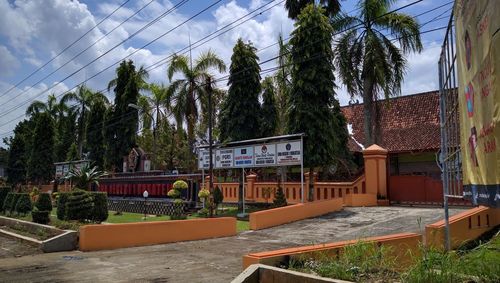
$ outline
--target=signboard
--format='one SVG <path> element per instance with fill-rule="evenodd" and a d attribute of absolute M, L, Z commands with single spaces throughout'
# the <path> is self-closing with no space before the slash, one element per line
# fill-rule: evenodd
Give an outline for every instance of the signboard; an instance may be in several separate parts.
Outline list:
<path fill-rule="evenodd" d="M 214 169 L 244 168 L 259 167 L 286 166 L 297 165 L 301 165 L 303 156 L 301 139 L 274 143 L 255 144 L 242 147 L 231 147 L 214 149 Z M 199 150 L 198 157 L 198 169 L 209 169 L 208 151 L 205 147 Z"/>
<path fill-rule="evenodd" d="M 144 163 L 144 170 L 145 172 L 149 172 L 151 169 L 151 160 L 145 160 Z"/>
<path fill-rule="evenodd" d="M 244 168 L 248 167 L 252 167 L 254 164 L 254 155 L 253 146 L 246 146 L 248 147 L 243 147 L 235 148 L 234 151 L 234 167 Z"/>
<path fill-rule="evenodd" d="M 198 154 L 198 168 L 201 169 L 209 169 L 209 164 L 210 160 L 209 159 L 209 151 L 205 149 L 201 149 Z M 213 163 L 215 159 L 215 154 L 211 154 L 213 155 Z"/>
<path fill-rule="evenodd" d="M 63 176 L 63 172 L 64 166 L 62 165 L 57 165 L 56 168 L 56 177 L 60 177 Z"/>
<path fill-rule="evenodd" d="M 500 66 L 500 34 L 498 30 L 500 23 L 500 7 L 497 1 L 457 1 L 454 14 L 456 27 L 458 78 L 459 85 L 458 92 L 461 139 L 462 165 L 464 192 L 464 197 L 472 201 L 474 205 L 480 204 L 492 207 L 500 207 L 500 113 L 500 85 L 497 77 Z"/>
<path fill-rule="evenodd" d="M 302 149 L 301 142 L 299 141 L 289 141 L 291 142 L 278 143 L 277 146 L 277 164 L 280 165 L 287 165 L 300 164 L 301 160 L 302 153 Z"/>
<path fill-rule="evenodd" d="M 254 162 L 256 166 L 264 166 L 275 165 L 276 163 L 276 144 L 260 144 L 262 145 L 258 145 L 254 146 Z"/>
<path fill-rule="evenodd" d="M 218 149 L 217 151 L 216 149 L 215 160 L 215 167 L 218 168 L 229 168 L 233 167 L 233 149 Z"/>

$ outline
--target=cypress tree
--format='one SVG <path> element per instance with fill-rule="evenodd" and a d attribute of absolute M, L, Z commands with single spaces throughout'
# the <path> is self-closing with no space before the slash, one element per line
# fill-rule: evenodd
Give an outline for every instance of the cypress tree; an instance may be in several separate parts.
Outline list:
<path fill-rule="evenodd" d="M 219 121 L 220 137 L 220 141 L 233 141 L 250 139 L 260 137 L 260 132 L 259 121 L 261 116 L 260 111 L 259 95 L 261 91 L 260 78 L 260 67 L 258 63 L 259 59 L 255 52 L 256 50 L 251 43 L 246 44 L 239 38 L 233 50 L 233 54 L 231 58 L 230 74 L 228 83 L 229 87 L 228 94 L 223 102 Z"/>
<path fill-rule="evenodd" d="M 33 125 L 33 121 L 29 120 L 24 120 L 16 125 L 14 132 L 14 136 L 10 142 L 10 146 L 8 155 L 7 168 L 7 182 L 12 185 L 20 184 L 26 181 L 28 157 L 32 150 L 27 146 L 32 143 L 28 141 L 31 139 L 31 128 Z"/>
<path fill-rule="evenodd" d="M 107 144 L 111 147 L 116 147 L 112 150 L 116 156 L 109 156 L 111 163 L 117 168 L 121 168 L 122 164 L 122 156 L 127 155 L 131 149 L 136 143 L 135 139 L 138 126 L 138 113 L 136 109 L 129 107 L 129 104 L 137 104 L 139 96 L 139 90 L 140 74 L 136 72 L 133 62 L 131 60 L 127 61 L 122 61 L 116 72 L 117 77 L 109 84 L 114 86 L 115 98 L 114 103 L 115 107 L 112 113 L 113 127 L 106 137 L 113 137 L 114 144 Z"/>
<path fill-rule="evenodd" d="M 56 137 L 54 152 L 54 157 L 56 162 L 66 161 L 67 156 L 69 150 L 71 146 L 75 141 L 76 125 L 76 117 L 74 112 L 70 112 L 67 116 L 60 116 L 56 124 Z"/>
<path fill-rule="evenodd" d="M 261 129 L 261 136 L 265 137 L 272 136 L 276 133 L 276 129 L 278 120 L 278 116 L 277 111 L 275 100 L 275 91 L 272 77 L 266 77 L 262 83 L 263 93 L 263 100 L 260 125 Z"/>
<path fill-rule="evenodd" d="M 53 177 L 54 173 L 53 165 L 54 147 L 54 128 L 52 119 L 48 113 L 39 113 L 35 115 L 35 128 L 31 141 L 31 152 L 28 164 L 28 178 L 38 184 L 50 181 Z"/>
<path fill-rule="evenodd" d="M 106 110 L 106 105 L 104 101 L 100 99 L 96 99 L 92 104 L 88 115 L 86 135 L 87 147 L 89 154 L 89 159 L 92 160 L 97 167 L 102 170 L 104 167 L 104 156 L 105 152 L 104 145 L 104 129 L 103 129 Z"/>
<path fill-rule="evenodd" d="M 289 101 L 288 128 L 288 133 L 305 133 L 304 148 L 305 166 L 309 167 L 309 174 L 313 175 L 315 167 L 328 165 L 334 163 L 337 158 L 345 153 L 347 147 L 346 143 L 347 129 L 345 123 L 345 119 L 341 119 L 340 107 L 334 91 L 335 86 L 332 45 L 333 30 L 322 8 L 309 5 L 301 11 L 290 41 L 292 47 L 291 58 L 294 66 L 292 70 L 292 89 L 288 97 Z M 312 178 L 310 178 L 309 195 L 312 200 L 314 192 Z"/>

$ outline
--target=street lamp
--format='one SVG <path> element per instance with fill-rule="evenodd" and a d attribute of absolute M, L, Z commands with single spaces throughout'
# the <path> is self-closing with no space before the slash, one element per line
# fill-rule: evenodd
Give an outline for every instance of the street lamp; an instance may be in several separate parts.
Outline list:
<path fill-rule="evenodd" d="M 139 112 L 143 112 L 147 114 L 152 120 L 154 122 L 153 125 L 153 153 L 152 168 L 154 170 L 156 169 L 155 165 L 156 151 L 156 133 L 157 127 L 156 125 L 157 121 L 154 121 L 154 117 L 148 112 L 142 111 L 142 108 L 136 104 L 130 103 L 129 102 L 128 107 L 138 110 Z"/>

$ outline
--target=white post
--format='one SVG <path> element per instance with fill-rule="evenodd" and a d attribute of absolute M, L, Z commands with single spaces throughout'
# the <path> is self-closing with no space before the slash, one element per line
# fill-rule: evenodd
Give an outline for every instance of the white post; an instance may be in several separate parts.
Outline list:
<path fill-rule="evenodd" d="M 242 181 L 243 179 L 242 186 L 242 191 L 243 195 L 242 202 L 243 206 L 243 210 L 242 212 L 244 216 L 245 214 L 245 172 L 243 167 L 242 169 Z"/>
<path fill-rule="evenodd" d="M 304 163 L 303 156 L 303 136 L 301 136 L 301 202 L 304 203 L 304 170 L 303 161 Z M 310 177 L 312 177 L 311 175 Z"/>

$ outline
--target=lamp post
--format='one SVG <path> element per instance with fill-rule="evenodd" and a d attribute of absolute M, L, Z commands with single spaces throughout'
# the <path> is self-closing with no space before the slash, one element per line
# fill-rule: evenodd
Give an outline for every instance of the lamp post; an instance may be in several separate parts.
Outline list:
<path fill-rule="evenodd" d="M 146 189 L 143 193 L 144 201 L 144 216 L 143 220 L 146 220 L 147 218 L 147 201 L 149 194 L 147 190 Z"/>
<path fill-rule="evenodd" d="M 156 168 L 155 164 L 156 154 L 156 138 L 157 122 L 159 121 L 155 121 L 153 116 L 149 113 L 144 111 L 142 111 L 141 107 L 135 104 L 129 103 L 128 106 L 129 107 L 145 113 L 153 120 L 150 121 L 154 122 L 153 125 L 153 156 L 154 154 L 152 161 L 152 169 L 155 170 Z"/>

